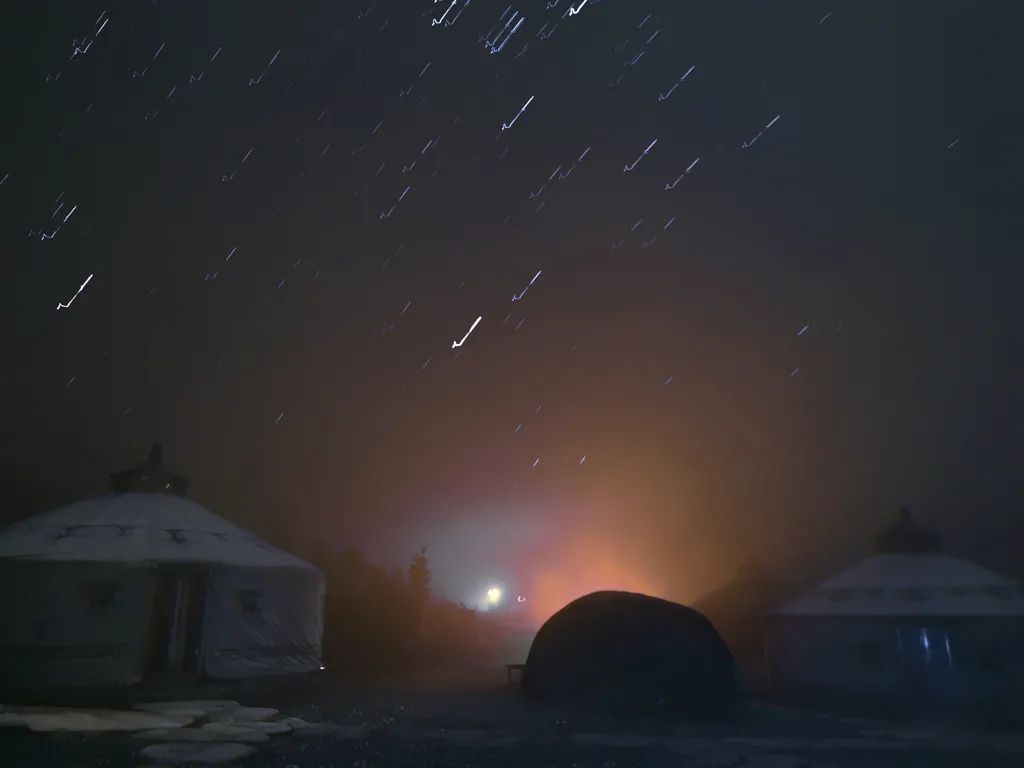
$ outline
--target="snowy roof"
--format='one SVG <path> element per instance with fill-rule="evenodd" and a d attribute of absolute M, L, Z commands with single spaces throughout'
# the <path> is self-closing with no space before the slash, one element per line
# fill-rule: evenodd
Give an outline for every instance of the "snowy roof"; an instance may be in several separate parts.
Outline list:
<path fill-rule="evenodd" d="M 265 542 L 253 534 L 182 496 L 159 493 L 121 493 L 78 502 L 19 521 L 0 530 L 0 558 L 49 561 L 94 561 L 136 563 L 165 562 L 203 562 L 260 567 L 286 567 L 314 569 L 312 565 Z"/>
<path fill-rule="evenodd" d="M 774 614 L 789 616 L 891 616 L 895 615 L 968 616 L 1024 616 L 1024 586 L 966 560 L 943 555 L 927 553 L 891 553 L 875 555 L 825 581 L 799 597 L 782 605 Z"/>

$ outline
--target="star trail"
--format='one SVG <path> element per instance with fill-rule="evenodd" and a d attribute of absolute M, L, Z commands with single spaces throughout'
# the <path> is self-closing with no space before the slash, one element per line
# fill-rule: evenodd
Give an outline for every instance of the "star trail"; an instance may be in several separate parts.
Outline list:
<path fill-rule="evenodd" d="M 1015 274 L 1022 184 L 1020 63 L 1009 35 L 1015 4 L 802 2 L 681 3 L 544 0 L 385 0 L 293 6 L 159 1 L 27 6 L 9 19 L 15 63 L 3 72 L 8 100 L 0 158 L 0 199 L 10 271 L 2 294 L 13 334 L 2 377 L 11 419 L 3 441 L 6 465 L 42 480 L 38 504 L 80 495 L 160 438 L 190 467 L 197 496 L 310 541 L 366 537 L 400 560 L 424 543 L 387 535 L 405 520 L 460 513 L 509 517 L 547 509 L 553 537 L 571 529 L 630 544 L 622 556 L 638 573 L 660 562 L 683 593 L 707 585 L 734 567 L 738 549 L 800 551 L 853 529 L 871 499 L 934 508 L 954 521 L 964 508 L 1003 510 L 1022 499 L 1010 467 L 1022 384 L 1011 341 L 1019 335 Z M 524 569 L 530 553 L 511 552 L 507 568 Z"/>

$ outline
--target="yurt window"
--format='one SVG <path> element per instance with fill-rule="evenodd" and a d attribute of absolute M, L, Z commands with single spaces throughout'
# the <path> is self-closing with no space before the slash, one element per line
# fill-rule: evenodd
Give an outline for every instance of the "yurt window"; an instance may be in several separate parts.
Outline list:
<path fill-rule="evenodd" d="M 240 605 L 241 615 L 247 618 L 257 618 L 261 616 L 261 592 L 257 590 L 239 590 L 237 593 Z"/>

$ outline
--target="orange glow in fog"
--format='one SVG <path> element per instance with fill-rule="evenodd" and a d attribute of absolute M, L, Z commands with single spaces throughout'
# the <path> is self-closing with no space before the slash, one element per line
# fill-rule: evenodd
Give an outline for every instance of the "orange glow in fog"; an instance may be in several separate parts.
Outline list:
<path fill-rule="evenodd" d="M 593 536 L 583 536 L 574 541 L 566 542 L 555 555 L 540 563 L 531 563 L 527 607 L 531 622 L 538 626 L 567 603 L 588 593 L 601 590 L 618 590 L 636 592 L 665 597 L 663 586 L 623 559 L 620 549 L 614 542 L 605 541 Z"/>

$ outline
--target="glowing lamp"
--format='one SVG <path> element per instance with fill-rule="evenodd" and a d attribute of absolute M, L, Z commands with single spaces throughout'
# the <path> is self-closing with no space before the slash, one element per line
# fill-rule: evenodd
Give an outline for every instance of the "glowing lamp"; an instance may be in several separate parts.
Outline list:
<path fill-rule="evenodd" d="M 501 599 L 502 595 L 501 589 L 497 587 L 492 587 L 487 590 L 486 595 L 488 604 L 493 605 L 497 605 Z"/>

